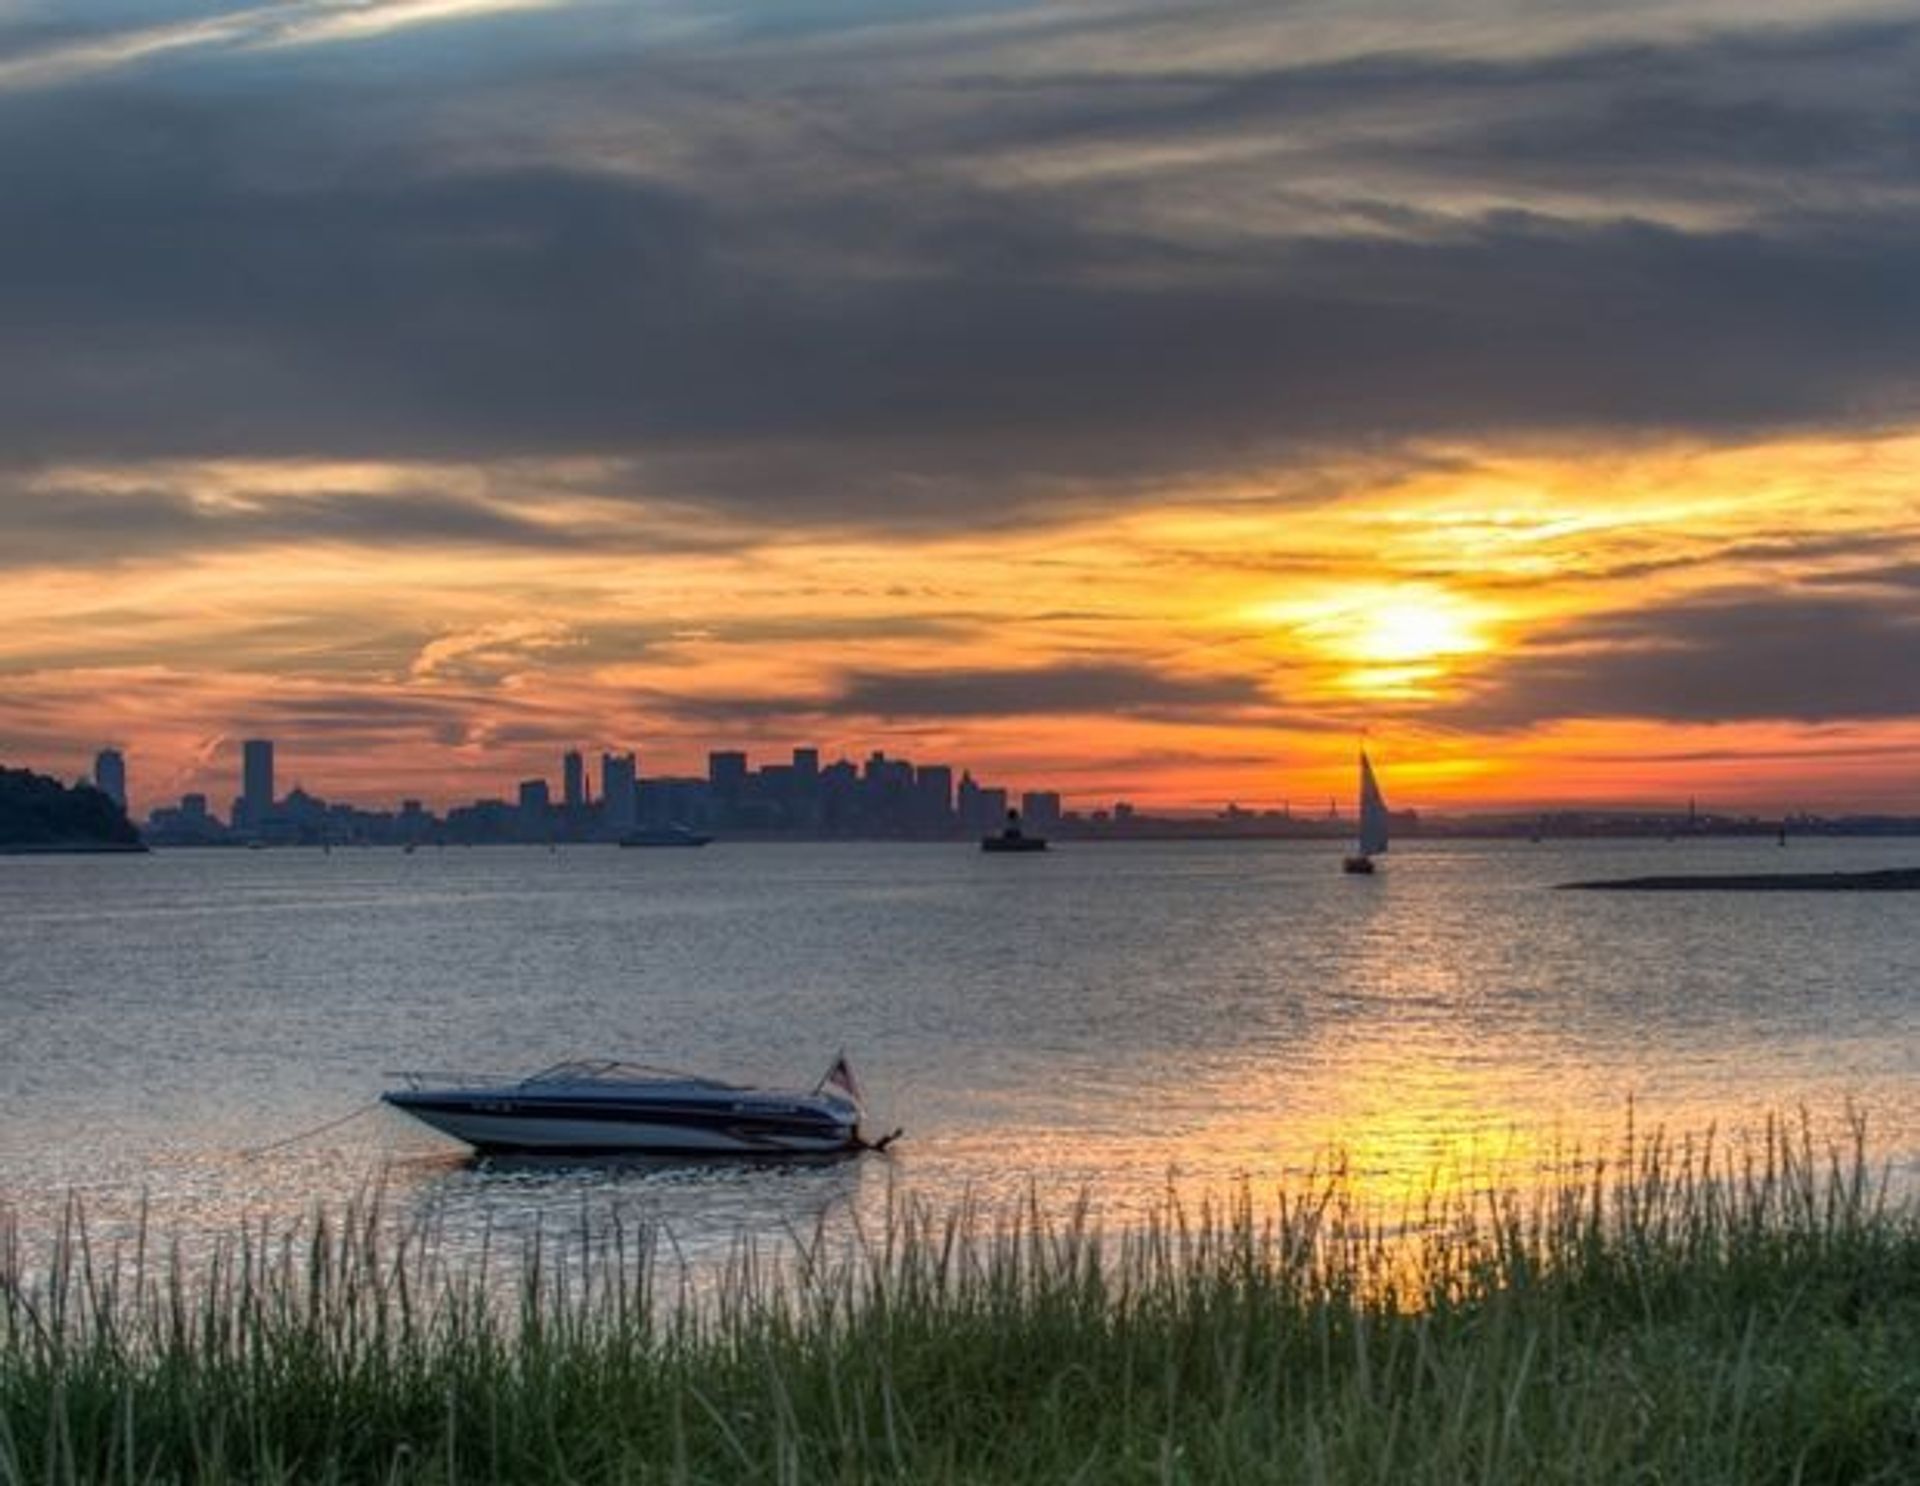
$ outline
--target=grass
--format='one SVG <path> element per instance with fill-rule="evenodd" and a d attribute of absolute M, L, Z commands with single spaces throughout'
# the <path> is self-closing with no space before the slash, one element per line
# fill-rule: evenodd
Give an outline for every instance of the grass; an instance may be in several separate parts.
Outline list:
<path fill-rule="evenodd" d="M 1849 1150 L 1819 1150 L 1802 1123 L 1742 1152 L 1631 1136 L 1618 1157 L 1533 1194 L 1437 1193 L 1390 1217 L 1362 1210 L 1337 1171 L 1262 1205 L 1245 1192 L 1192 1212 L 1171 1202 L 1144 1228 L 1105 1235 L 1087 1213 L 933 1214 L 905 1203 L 855 1244 L 800 1243 L 774 1261 L 745 1249 L 704 1299 L 671 1292 L 650 1237 L 611 1232 L 593 1260 L 535 1245 L 515 1256 L 505 1291 L 486 1263 L 447 1270 L 424 1235 L 394 1235 L 370 1209 L 285 1239 L 252 1229 L 205 1262 L 92 1252 L 76 1220 L 29 1275 L 16 1250 L 0 1261 L 0 1482 L 129 1481 L 1138 1482 L 1912 1482 L 1920 1479 L 1920 1222 L 1872 1181 L 1859 1129 Z"/>

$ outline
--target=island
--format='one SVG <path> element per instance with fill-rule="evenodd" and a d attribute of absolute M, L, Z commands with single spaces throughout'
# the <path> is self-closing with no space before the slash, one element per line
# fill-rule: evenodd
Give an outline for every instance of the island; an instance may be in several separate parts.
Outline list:
<path fill-rule="evenodd" d="M 1920 868 L 1893 868 L 1880 870 L 1749 874 L 1688 874 L 1571 882 L 1557 885 L 1564 890 L 1697 891 L 1765 892 L 1770 891 L 1859 892 L 1920 891 Z"/>
<path fill-rule="evenodd" d="M 65 786 L 56 779 L 29 770 L 0 767 L 0 854 L 71 852 L 142 852 L 149 849 L 121 806 L 106 793 L 89 785 Z"/>

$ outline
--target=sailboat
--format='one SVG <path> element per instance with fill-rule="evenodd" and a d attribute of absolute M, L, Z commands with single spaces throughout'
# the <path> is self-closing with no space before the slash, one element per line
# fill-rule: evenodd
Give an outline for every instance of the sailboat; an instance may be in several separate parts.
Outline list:
<path fill-rule="evenodd" d="M 1359 819 L 1358 850 L 1343 859 L 1343 871 L 1352 874 L 1371 874 L 1375 870 L 1372 858 L 1388 851 L 1388 812 L 1386 803 L 1375 778 L 1370 762 L 1363 747 L 1359 756 Z"/>

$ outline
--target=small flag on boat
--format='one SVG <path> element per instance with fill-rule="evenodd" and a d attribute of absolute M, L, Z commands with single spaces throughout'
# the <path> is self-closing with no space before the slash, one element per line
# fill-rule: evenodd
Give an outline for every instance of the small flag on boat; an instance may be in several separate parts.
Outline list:
<path fill-rule="evenodd" d="M 823 1078 L 820 1087 L 838 1089 L 858 1104 L 863 1102 L 863 1093 L 843 1051 L 837 1057 Z"/>

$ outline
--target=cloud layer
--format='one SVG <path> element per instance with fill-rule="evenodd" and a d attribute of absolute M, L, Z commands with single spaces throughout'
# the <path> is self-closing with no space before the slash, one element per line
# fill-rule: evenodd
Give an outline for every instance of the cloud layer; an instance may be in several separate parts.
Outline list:
<path fill-rule="evenodd" d="M 217 6 L 0 4 L 0 671 L 32 696 L 0 720 L 0 754 L 156 730 L 186 779 L 240 726 L 288 728 L 350 769 L 431 772 L 415 755 L 437 746 L 477 775 L 524 768 L 562 740 L 654 740 L 696 759 L 712 734 L 883 737 L 1025 765 L 1157 760 L 1171 794 L 1265 785 L 1260 758 L 1342 770 L 1353 730 L 1390 725 L 1431 750 L 1441 785 L 1573 729 L 1614 727 L 1609 757 L 1702 750 L 1702 731 L 1749 726 L 1758 758 L 1801 756 L 1767 729 L 1877 728 L 1847 756 L 1880 758 L 1914 724 L 1920 398 L 1920 20 L 1867 5 L 1775 0 L 1576 6 L 1143 3 L 876 6 L 424 0 Z"/>
<path fill-rule="evenodd" d="M 444 55 L 337 48 L 229 50 L 191 67 L 149 65 L 0 93 L 0 167 L 10 230 L 1 239 L 0 453 L 15 461 L 236 457 L 467 460 L 592 454 L 620 459 L 627 492 L 807 520 L 925 524 L 1151 494 L 1168 483 L 1307 461 L 1352 444 L 1537 433 L 1727 433 L 1904 418 L 1920 385 L 1920 195 L 1912 186 L 1920 117 L 1908 94 L 1920 23 L 1817 20 L 1477 58 L 1400 43 L 1297 62 L 1279 24 L 1230 65 L 1205 57 L 1206 28 L 1250 28 L 1257 12 L 1218 7 L 1179 23 L 1145 13 L 1044 14 L 1046 43 L 1018 62 L 1004 26 L 821 30 L 785 53 L 748 28 L 656 42 L 643 28 L 584 41 L 603 16 L 517 16 L 528 42 L 506 59 L 488 43 L 501 21 L 452 30 Z"/>

